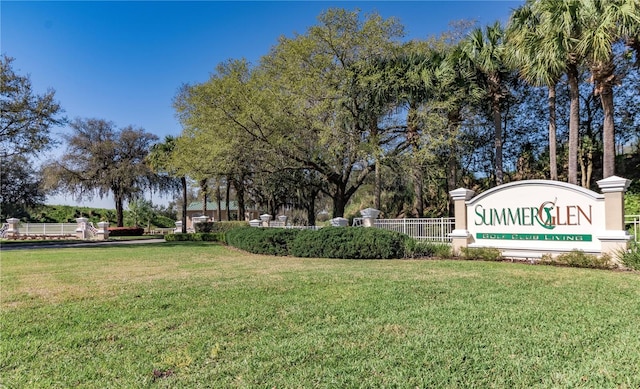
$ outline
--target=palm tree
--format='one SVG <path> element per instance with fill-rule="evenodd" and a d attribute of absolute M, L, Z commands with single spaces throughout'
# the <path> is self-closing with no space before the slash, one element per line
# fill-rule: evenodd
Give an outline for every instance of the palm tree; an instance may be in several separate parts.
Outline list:
<path fill-rule="evenodd" d="M 562 58 L 564 62 L 564 70 L 567 76 L 569 87 L 570 106 L 569 129 L 569 145 L 568 182 L 577 185 L 577 167 L 580 113 L 579 109 L 580 103 L 579 98 L 579 68 L 582 58 L 577 48 L 582 32 L 582 24 L 580 20 L 580 14 L 582 6 L 582 0 L 529 0 L 526 4 L 531 6 L 533 12 L 537 17 L 538 24 L 537 28 L 542 36 L 539 45 L 538 50 L 543 60 Z"/>
<path fill-rule="evenodd" d="M 514 11 L 511 17 L 507 31 L 507 48 L 508 54 L 507 59 L 510 65 L 517 69 L 521 78 L 533 86 L 546 86 L 548 90 L 548 104 L 549 116 L 548 131 L 550 180 L 558 180 L 557 166 L 556 115 L 556 91 L 557 85 L 562 75 L 566 70 L 566 62 L 561 49 L 552 45 L 558 42 L 551 40 L 546 46 L 548 50 L 544 51 L 540 48 L 545 47 L 545 37 L 544 32 L 540 27 L 540 15 L 536 13 L 531 3 L 527 3 Z"/>
<path fill-rule="evenodd" d="M 164 141 L 153 145 L 150 152 L 147 157 L 147 162 L 153 171 L 157 173 L 164 173 L 171 177 L 174 177 L 178 175 L 175 168 L 171 165 L 171 154 L 175 151 L 176 143 L 176 138 L 169 135 L 165 137 Z M 182 233 L 186 233 L 187 229 L 186 221 L 187 207 L 187 187 L 186 176 L 182 175 L 179 175 L 180 184 L 182 191 L 183 198 L 182 205 Z"/>
<path fill-rule="evenodd" d="M 490 106 L 495 132 L 495 175 L 496 185 L 503 184 L 503 170 L 502 145 L 503 141 L 501 103 L 509 94 L 505 84 L 509 73 L 506 64 L 506 58 L 504 40 L 504 31 L 500 23 L 496 23 L 486 27 L 484 31 L 479 28 L 472 31 L 465 41 L 464 50 L 465 54 L 478 71 L 485 85 L 487 95 L 490 101 Z"/>
<path fill-rule="evenodd" d="M 591 73 L 591 78 L 595 85 L 594 94 L 599 95 L 604 114 L 603 129 L 603 178 L 615 175 L 615 147 L 614 104 L 613 86 L 619 81 L 619 77 L 616 73 L 612 45 L 619 41 L 630 42 L 640 34 L 640 5 L 638 0 L 611 0 L 607 1 L 593 0 L 583 1 L 583 10 L 581 17 L 584 27 L 582 36 L 577 48 L 585 58 Z"/>

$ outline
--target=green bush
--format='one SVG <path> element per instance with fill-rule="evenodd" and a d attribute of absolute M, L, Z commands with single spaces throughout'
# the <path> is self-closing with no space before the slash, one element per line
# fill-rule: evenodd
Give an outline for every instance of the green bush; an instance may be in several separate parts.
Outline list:
<path fill-rule="evenodd" d="M 500 261 L 503 259 L 501 251 L 497 248 L 481 247 L 471 248 L 473 247 L 462 247 L 461 250 L 463 258 L 468 259 L 474 260 L 495 261 Z"/>
<path fill-rule="evenodd" d="M 291 252 L 294 256 L 301 257 L 335 258 L 352 259 L 386 259 L 403 258 L 405 254 L 405 246 L 406 236 L 395 232 L 372 228 L 328 227 L 316 231 L 310 230 L 301 231 L 291 245 Z"/>
<path fill-rule="evenodd" d="M 220 222 L 210 222 L 196 223 L 195 228 L 196 232 L 225 233 L 233 229 L 241 227 L 248 227 L 248 222 L 242 221 L 222 221 Z"/>
<path fill-rule="evenodd" d="M 117 237 L 120 236 L 142 236 L 144 233 L 144 228 L 138 227 L 109 227 L 108 230 L 109 232 L 109 236 Z"/>
<path fill-rule="evenodd" d="M 628 250 L 622 250 L 616 254 L 620 261 L 628 268 L 636 270 L 640 270 L 640 243 L 636 242 L 631 242 L 630 246 Z"/>
<path fill-rule="evenodd" d="M 206 233 L 202 232 L 202 233 L 173 234 L 168 234 L 164 236 L 165 241 L 169 242 L 182 241 L 199 241 L 220 242 L 224 242 L 226 236 L 222 233 Z"/>
<path fill-rule="evenodd" d="M 405 255 L 408 258 L 422 258 L 426 257 L 449 258 L 452 256 L 452 250 L 451 245 L 445 243 L 422 241 L 410 238 L 406 240 Z"/>
<path fill-rule="evenodd" d="M 194 224 L 194 228 L 196 233 L 208 233 L 213 232 L 215 222 L 199 222 L 201 223 L 196 223 Z"/>
<path fill-rule="evenodd" d="M 611 262 L 611 257 L 607 255 L 598 256 L 586 253 L 579 250 L 573 250 L 554 257 L 550 255 L 544 255 L 541 259 L 540 263 L 544 264 L 568 266 L 572 267 L 591 268 L 607 269 L 612 267 Z"/>
<path fill-rule="evenodd" d="M 262 254 L 284 256 L 291 255 L 290 248 L 292 242 L 296 237 L 300 231 L 293 229 L 271 228 L 242 227 L 232 229 L 226 232 L 225 237 L 227 244 L 255 254 Z"/>

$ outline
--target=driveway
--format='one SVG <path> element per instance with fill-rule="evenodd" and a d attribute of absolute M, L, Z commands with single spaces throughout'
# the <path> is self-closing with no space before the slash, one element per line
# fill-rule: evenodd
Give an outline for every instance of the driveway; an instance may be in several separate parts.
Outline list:
<path fill-rule="evenodd" d="M 112 246 L 121 245 L 161 243 L 166 241 L 163 239 L 142 239 L 138 240 L 97 241 L 77 242 L 66 242 L 34 243 L 26 242 L 22 243 L 0 244 L 0 251 L 7 251 L 23 249 L 41 249 L 81 247 Z"/>

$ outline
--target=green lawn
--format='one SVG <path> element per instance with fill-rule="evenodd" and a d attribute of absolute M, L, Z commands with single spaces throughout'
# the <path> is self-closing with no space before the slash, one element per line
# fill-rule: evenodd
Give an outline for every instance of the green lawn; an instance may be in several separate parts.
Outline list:
<path fill-rule="evenodd" d="M 187 387 L 330 388 L 501 387 L 541 387 L 638 388 L 640 384 L 640 273 L 618 272 L 504 263 L 461 261 L 361 261 L 287 258 L 256 256 L 208 243 L 165 243 L 144 245 L 15 251 L 1 252 L 1 316 L 0 386 L 8 388 Z"/>

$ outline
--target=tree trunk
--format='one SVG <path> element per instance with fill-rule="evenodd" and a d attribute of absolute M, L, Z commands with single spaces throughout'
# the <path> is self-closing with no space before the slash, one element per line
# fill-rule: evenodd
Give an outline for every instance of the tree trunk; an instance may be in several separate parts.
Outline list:
<path fill-rule="evenodd" d="M 242 175 L 239 180 L 235 181 L 234 179 L 234 186 L 236 190 L 238 209 L 237 220 L 242 221 L 240 220 L 245 220 L 245 212 L 244 191 L 243 182 L 244 180 Z"/>
<path fill-rule="evenodd" d="M 500 107 L 500 103 L 499 99 L 494 99 L 492 106 L 492 112 L 495 131 L 495 165 L 496 185 L 503 185 L 503 156 L 502 143 L 503 145 L 502 136 L 502 121 Z"/>
<path fill-rule="evenodd" d="M 330 195 L 333 201 L 333 208 L 332 217 L 335 218 L 340 217 L 344 217 L 344 213 L 348 199 L 346 196 L 346 184 L 340 183 L 341 184 L 336 184 L 336 188 L 335 192 Z"/>
<path fill-rule="evenodd" d="M 201 181 L 200 179 L 200 184 L 202 195 L 202 199 L 203 203 L 202 208 L 203 212 L 203 216 L 206 216 L 207 212 L 207 208 L 208 196 L 207 191 L 208 193 L 208 186 L 207 179 L 202 179 Z"/>
<path fill-rule="evenodd" d="M 124 226 L 123 221 L 123 204 L 124 200 L 121 194 L 117 192 L 114 191 L 113 195 L 114 195 L 116 209 L 117 227 L 122 227 Z"/>
<path fill-rule="evenodd" d="M 601 64 L 599 68 L 600 72 L 592 72 L 600 77 L 596 80 L 597 91 L 600 95 L 604 115 L 603 126 L 603 179 L 615 175 L 615 137 L 614 114 L 614 106 L 613 83 L 615 79 L 613 62 Z"/>
<path fill-rule="evenodd" d="M 422 169 L 421 164 L 414 164 L 413 169 L 413 177 L 414 195 L 415 193 L 413 208 L 413 213 L 415 217 L 420 218 L 424 217 L 424 201 L 423 184 L 424 182 Z"/>
<path fill-rule="evenodd" d="M 381 207 L 381 165 L 378 157 L 376 157 L 375 166 L 375 179 L 374 198 L 375 196 L 374 203 L 374 208 L 380 211 Z"/>
<path fill-rule="evenodd" d="M 558 180 L 557 167 L 557 147 L 556 132 L 557 134 L 556 125 L 556 84 L 548 87 L 548 97 L 549 119 L 548 133 L 549 137 L 549 158 L 550 180 Z"/>
<path fill-rule="evenodd" d="M 456 136 L 461 120 L 460 114 L 459 110 L 449 111 L 448 117 L 449 135 L 451 138 L 450 149 L 447 164 L 448 168 L 446 173 L 447 177 L 447 193 L 453 190 L 457 189 L 457 147 Z M 448 195 L 448 214 L 450 217 L 454 217 L 454 203 L 452 198 Z"/>
<path fill-rule="evenodd" d="M 306 206 L 307 214 L 307 222 L 308 226 L 315 226 L 316 221 L 315 208 L 315 199 L 317 195 L 317 194 L 312 191 L 311 196 L 308 200 L 307 207 Z"/>
<path fill-rule="evenodd" d="M 220 181 L 219 177 L 216 182 L 216 191 L 217 211 L 217 217 L 216 221 L 220 221 L 222 220 L 221 216 L 222 208 L 222 198 Z"/>
<path fill-rule="evenodd" d="M 232 179 L 231 181 L 230 177 L 227 177 L 226 182 L 227 180 L 226 191 L 226 205 L 227 217 L 227 221 L 229 221 L 231 220 L 230 211 L 230 194 Z"/>
<path fill-rule="evenodd" d="M 578 72 L 577 65 L 573 64 L 569 64 L 567 72 L 569 85 L 570 103 L 569 137 L 569 150 L 568 173 L 568 182 L 575 185 L 578 185 L 577 175 L 579 128 L 579 122 L 580 118 L 579 109 L 579 103 Z"/>
<path fill-rule="evenodd" d="M 181 230 L 182 234 L 187 232 L 187 185 L 186 176 L 185 178 L 184 176 L 180 178 L 181 182 L 183 195 L 182 208 L 182 223 Z"/>
<path fill-rule="evenodd" d="M 415 103 L 412 103 L 409 109 L 407 117 L 407 141 L 411 147 L 414 156 L 413 163 L 411 167 L 411 171 L 413 178 L 414 199 L 412 212 L 415 217 L 423 217 L 424 213 L 423 175 L 422 164 L 417 162 L 419 161 L 420 137 L 419 130 L 417 126 L 417 107 Z"/>

